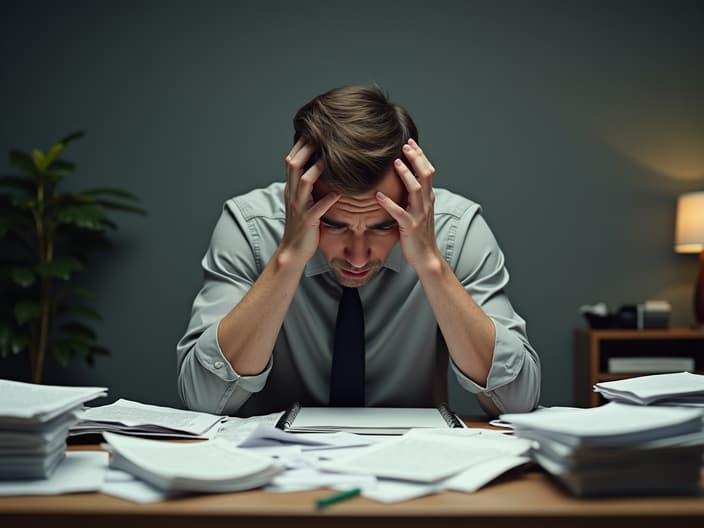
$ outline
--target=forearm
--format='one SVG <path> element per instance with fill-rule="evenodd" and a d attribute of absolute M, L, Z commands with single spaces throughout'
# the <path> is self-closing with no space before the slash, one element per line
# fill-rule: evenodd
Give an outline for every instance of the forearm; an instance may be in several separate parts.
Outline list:
<path fill-rule="evenodd" d="M 255 375 L 263 371 L 270 358 L 281 327 L 300 280 L 305 264 L 305 259 L 297 259 L 292 256 L 292 252 L 280 248 L 273 256 L 249 291 L 242 299 L 219 323 L 217 336 L 219 345 L 225 357 L 240 376 Z"/>
<path fill-rule="evenodd" d="M 492 363 L 496 332 L 494 324 L 463 287 L 445 260 L 439 255 L 434 255 L 426 260 L 426 266 L 416 266 L 417 272 L 455 365 L 468 377 L 480 385 L 485 386 Z"/>

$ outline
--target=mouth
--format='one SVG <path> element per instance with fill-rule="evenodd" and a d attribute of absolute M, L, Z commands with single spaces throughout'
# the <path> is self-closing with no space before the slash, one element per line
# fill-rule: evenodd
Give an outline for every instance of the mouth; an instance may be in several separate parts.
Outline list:
<path fill-rule="evenodd" d="M 341 273 L 346 277 L 353 279 L 358 279 L 363 278 L 367 276 L 370 270 L 369 269 L 360 271 L 352 271 L 344 268 L 340 268 Z"/>

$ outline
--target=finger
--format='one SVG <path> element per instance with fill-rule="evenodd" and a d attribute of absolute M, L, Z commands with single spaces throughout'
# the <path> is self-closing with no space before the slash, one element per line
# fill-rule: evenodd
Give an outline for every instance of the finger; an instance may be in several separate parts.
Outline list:
<path fill-rule="evenodd" d="M 404 228 L 408 225 L 409 217 L 409 213 L 379 190 L 375 196 L 381 207 L 388 212 L 391 217 L 397 222 L 400 228 Z"/>
<path fill-rule="evenodd" d="M 286 160 L 287 161 L 291 158 L 302 148 L 305 143 L 305 141 L 303 138 L 299 138 L 298 140 L 293 146 L 287 155 Z"/>
<path fill-rule="evenodd" d="M 435 169 L 425 155 L 421 148 L 413 139 L 409 139 L 408 143 L 403 148 L 404 154 L 411 164 L 414 169 L 415 174 L 421 184 L 423 190 L 423 194 L 426 199 L 431 199 L 432 191 L 432 181 L 435 174 Z"/>
<path fill-rule="evenodd" d="M 342 194 L 339 193 L 332 192 L 327 194 L 313 205 L 310 209 L 309 212 L 312 217 L 319 221 L 322 216 L 338 201 Z"/>
<path fill-rule="evenodd" d="M 305 198 L 307 199 L 311 196 L 315 182 L 319 179 L 324 169 L 324 164 L 320 159 L 304 173 L 299 179 L 298 192 L 299 199 Z"/>
<path fill-rule="evenodd" d="M 400 179 L 401 179 L 409 194 L 408 199 L 409 207 L 416 205 L 422 198 L 421 194 L 422 190 L 422 187 L 420 183 L 408 168 L 399 158 L 394 161 L 394 167 Z"/>
<path fill-rule="evenodd" d="M 300 176 L 301 176 L 306 163 L 311 155 L 314 151 L 313 145 L 305 143 L 296 150 L 294 154 L 286 157 L 286 168 L 287 182 L 290 187 L 292 197 L 298 196 L 298 189 Z M 298 144 L 303 140 L 299 140 Z"/>

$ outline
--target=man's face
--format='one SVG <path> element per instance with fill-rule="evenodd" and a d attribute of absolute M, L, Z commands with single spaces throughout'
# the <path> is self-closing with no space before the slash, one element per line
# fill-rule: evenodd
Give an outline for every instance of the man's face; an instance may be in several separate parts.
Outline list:
<path fill-rule="evenodd" d="M 349 287 L 359 287 L 368 283 L 380 270 L 386 258 L 399 238 L 398 226 L 391 216 L 379 205 L 375 196 L 379 190 L 396 203 L 404 207 L 406 202 L 406 192 L 400 179 L 392 166 L 385 174 L 377 186 L 369 192 L 358 195 L 344 195 L 321 217 L 319 247 L 340 284 Z M 313 194 L 316 201 L 329 192 L 330 188 L 320 181 L 315 184 Z"/>

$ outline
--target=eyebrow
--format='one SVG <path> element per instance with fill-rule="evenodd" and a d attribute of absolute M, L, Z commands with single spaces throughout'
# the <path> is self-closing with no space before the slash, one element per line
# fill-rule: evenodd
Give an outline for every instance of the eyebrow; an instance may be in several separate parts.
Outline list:
<path fill-rule="evenodd" d="M 397 223 L 395 219 L 390 219 L 378 223 L 367 226 L 366 225 L 367 229 L 384 229 L 392 226 Z M 341 222 L 333 220 L 325 216 L 321 216 L 321 221 L 330 226 L 340 228 L 349 227 L 348 223 Z"/>

